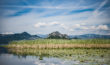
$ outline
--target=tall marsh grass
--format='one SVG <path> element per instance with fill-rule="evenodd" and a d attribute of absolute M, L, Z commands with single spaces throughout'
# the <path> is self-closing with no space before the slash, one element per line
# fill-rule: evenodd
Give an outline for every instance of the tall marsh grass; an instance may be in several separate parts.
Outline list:
<path fill-rule="evenodd" d="M 110 40 L 108 39 L 84 39 L 86 40 L 78 39 L 74 39 L 70 40 L 64 39 L 38 39 L 36 40 L 29 40 L 15 41 L 11 42 L 8 46 L 8 48 L 36 48 L 34 49 L 38 48 L 36 49 L 41 49 L 56 48 L 110 48 Z"/>
<path fill-rule="evenodd" d="M 70 40 L 64 39 L 38 39 L 34 40 L 28 40 L 14 41 L 10 43 L 13 44 L 66 44 L 64 43 L 71 44 L 109 44 L 110 43 L 110 39 L 74 39 Z"/>

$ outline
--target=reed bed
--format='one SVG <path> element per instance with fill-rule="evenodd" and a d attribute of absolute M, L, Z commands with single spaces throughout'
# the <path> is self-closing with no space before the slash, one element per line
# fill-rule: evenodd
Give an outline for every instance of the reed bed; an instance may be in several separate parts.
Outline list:
<path fill-rule="evenodd" d="M 14 41 L 10 43 L 13 44 L 66 44 L 64 43 L 71 44 L 109 44 L 110 43 L 110 39 L 74 39 L 70 40 L 66 39 L 38 39 L 34 40 L 28 40 Z"/>
<path fill-rule="evenodd" d="M 29 40 L 15 41 L 12 42 L 6 47 L 11 48 L 26 48 L 41 49 L 52 49 L 50 48 L 55 49 L 56 49 L 59 48 L 57 49 L 62 48 L 110 48 L 110 40 L 108 39 L 90 39 L 86 40 L 76 39 L 71 40 L 59 39 L 38 39 L 36 40 Z"/>
<path fill-rule="evenodd" d="M 25 56 L 29 55 L 38 56 L 40 61 L 41 59 L 42 61 L 43 57 L 55 57 L 59 58 L 72 60 L 75 61 L 79 61 L 81 63 L 89 63 L 89 64 L 90 65 L 90 62 L 91 63 L 95 63 L 96 64 L 91 64 L 92 65 L 110 65 L 110 61 L 109 63 L 110 59 L 109 60 L 110 56 L 110 40 L 108 39 L 88 39 L 84 40 L 78 39 L 69 40 L 65 39 L 39 39 L 35 40 L 28 40 L 16 41 L 10 42 L 10 44 L 5 47 L 7 47 L 9 52 L 19 56 L 27 57 Z M 84 65 L 86 64 L 81 64 Z"/>
<path fill-rule="evenodd" d="M 40 49 L 54 49 L 67 48 L 110 48 L 110 44 L 32 44 L 34 45 L 25 44 L 21 45 L 17 44 L 12 44 L 7 46 L 9 47 L 7 48 L 27 48 Z"/>

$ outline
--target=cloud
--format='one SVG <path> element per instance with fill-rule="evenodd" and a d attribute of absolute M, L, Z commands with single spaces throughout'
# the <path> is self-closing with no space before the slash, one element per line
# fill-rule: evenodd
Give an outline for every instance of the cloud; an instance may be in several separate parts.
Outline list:
<path fill-rule="evenodd" d="M 0 33 L 3 34 L 15 34 L 12 32 L 3 32 L 5 33 Z"/>
<path fill-rule="evenodd" d="M 104 0 L 99 6 L 97 9 L 98 10 L 102 8 L 108 1 L 109 0 Z"/>
<path fill-rule="evenodd" d="M 61 27 L 66 30 L 69 29 L 66 25 L 62 24 L 60 24 L 60 28 Z"/>
<path fill-rule="evenodd" d="M 60 25 L 60 23 L 58 22 L 52 22 L 48 25 Z"/>
<path fill-rule="evenodd" d="M 75 27 L 80 27 L 80 24 L 75 24 Z"/>
<path fill-rule="evenodd" d="M 50 26 L 60 25 L 60 23 L 58 22 L 52 22 L 48 23 L 44 22 L 40 22 L 34 25 L 36 28 L 37 28 Z"/>
<path fill-rule="evenodd" d="M 108 26 L 106 25 L 100 25 L 96 27 L 96 29 L 101 30 L 109 30 Z"/>
<path fill-rule="evenodd" d="M 110 19 L 109 19 L 106 17 L 104 16 L 108 13 L 104 11 L 106 11 L 103 7 L 105 6 L 108 1 L 109 0 L 105 0 L 103 1 L 98 5 L 100 6 L 96 6 L 98 7 L 92 12 L 91 11 L 91 16 L 87 17 L 89 18 L 84 21 L 85 22 L 88 24 L 100 24 L 107 23 Z"/>
<path fill-rule="evenodd" d="M 48 24 L 44 23 L 40 23 L 40 22 L 36 24 L 35 25 L 36 28 L 48 26 Z"/>
<path fill-rule="evenodd" d="M 72 31 L 70 32 L 74 31 L 73 27 L 72 29 L 71 26 L 68 26 L 62 23 L 56 22 L 47 23 L 43 22 L 42 23 L 40 22 L 34 25 L 36 28 L 43 28 L 41 27 L 45 28 L 43 27 L 49 27 L 49 26 L 53 27 L 54 26 L 60 29 L 61 28 L 68 31 Z M 78 26 L 78 24 L 75 25 Z"/>
<path fill-rule="evenodd" d="M 0 19 L 2 27 L 0 29 L 2 28 L 1 32 L 11 31 L 14 32 L 20 32 L 24 31 L 24 30 L 32 33 L 35 32 L 42 32 L 43 34 L 47 33 L 46 34 L 51 32 L 55 30 L 62 31 L 64 33 L 74 32 L 72 33 L 73 35 L 75 31 L 77 35 L 79 33 L 81 32 L 78 31 L 83 31 L 81 34 L 86 33 L 86 32 L 91 33 L 91 30 L 98 30 L 96 31 L 103 30 L 109 30 L 109 26 L 106 25 L 110 20 L 109 16 L 107 16 L 108 14 L 109 9 L 107 9 L 108 7 L 105 8 L 106 3 L 107 5 L 108 0 L 98 1 L 92 1 L 94 0 L 89 1 L 81 0 L 77 0 L 73 2 L 73 0 L 69 1 L 68 0 L 64 0 L 60 1 L 58 0 L 58 2 L 55 0 L 52 1 L 48 0 L 44 1 L 40 0 L 40 2 L 36 0 L 34 1 L 28 0 L 30 1 L 25 0 L 21 0 L 24 2 L 22 3 L 14 3 L 15 1 L 13 0 L 13 2 L 9 4 L 3 4 L 1 5 L 0 3 L 0 10 L 1 12 L 2 10 L 4 18 L 3 16 L 1 20 L 1 14 Z M 7 3 L 9 3 L 9 1 L 7 0 Z M 9 14 L 9 17 L 4 17 L 7 16 L 8 16 Z M 38 30 L 35 29 L 37 28 Z M 50 31 L 45 31 L 48 30 Z M 87 31 L 84 30 L 89 30 Z M 103 25 L 104 23 L 105 25 Z M 68 14 L 69 13 L 71 14 Z"/>
<path fill-rule="evenodd" d="M 81 27 L 81 29 L 86 30 L 90 29 L 87 27 Z"/>
<path fill-rule="evenodd" d="M 95 4 L 93 3 L 92 5 L 84 6 L 86 5 L 81 5 L 82 3 L 86 4 L 86 2 L 82 2 L 82 0 L 76 0 L 78 1 L 70 0 L 72 1 L 61 0 L 63 1 L 55 0 L 51 0 L 53 1 L 47 0 L 32 0 L 34 1 L 28 0 L 18 0 L 20 1 L 11 0 L 10 2 L 7 0 L 3 0 L 4 3 L 0 3 L 1 4 L 3 5 L 0 5 L 0 7 L 4 8 L 2 7 L 6 8 L 4 7 L 13 8 L 34 8 L 32 9 L 41 8 L 54 9 L 65 9 L 74 10 L 78 9 L 76 10 L 81 9 L 95 8 L 94 7 Z"/>
<path fill-rule="evenodd" d="M 12 5 L 1 5 L 0 7 L 4 7 L 15 8 L 42 8 L 55 9 L 62 9 L 58 7 L 48 6 L 31 6 L 33 5 L 24 6 Z"/>
<path fill-rule="evenodd" d="M 109 30 L 109 27 L 106 25 L 99 25 L 97 26 L 82 26 L 81 29 L 86 30 Z"/>
<path fill-rule="evenodd" d="M 100 11 L 99 11 L 105 4 L 106 6 L 106 4 L 108 0 L 104 0 L 99 6 L 97 9 L 96 7 L 96 9 L 93 13 L 94 18 L 95 17 L 99 15 L 100 15 Z"/>

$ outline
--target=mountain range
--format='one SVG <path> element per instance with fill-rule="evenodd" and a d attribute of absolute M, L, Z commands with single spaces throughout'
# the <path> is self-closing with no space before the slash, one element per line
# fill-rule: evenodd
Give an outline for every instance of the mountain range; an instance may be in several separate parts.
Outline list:
<path fill-rule="evenodd" d="M 69 38 L 72 39 L 110 39 L 110 35 L 105 35 L 93 34 L 85 34 L 81 35 L 69 35 Z"/>
<path fill-rule="evenodd" d="M 35 35 L 30 35 L 29 33 L 25 32 L 21 33 L 11 34 L 0 34 L 0 44 L 6 44 L 12 41 L 19 40 L 31 40 L 41 38 L 39 36 Z"/>
<path fill-rule="evenodd" d="M 53 32 L 49 34 L 43 35 L 42 34 L 38 34 L 38 35 L 32 35 L 26 32 L 23 32 L 23 33 L 16 33 L 16 34 L 0 34 L 0 44 L 6 44 L 12 41 L 17 41 L 17 40 L 34 40 L 34 39 L 39 39 L 39 38 L 45 39 L 45 38 L 51 38 L 52 37 L 53 40 L 54 38 L 61 37 L 57 39 L 67 39 L 68 38 L 68 39 L 97 39 L 98 38 L 98 39 L 100 38 L 100 39 L 110 39 L 110 35 L 98 35 L 98 34 L 84 34 L 84 35 L 66 35 L 66 34 L 62 34 L 61 33 L 57 31 L 57 32 Z M 53 36 L 53 37 L 52 36 Z"/>

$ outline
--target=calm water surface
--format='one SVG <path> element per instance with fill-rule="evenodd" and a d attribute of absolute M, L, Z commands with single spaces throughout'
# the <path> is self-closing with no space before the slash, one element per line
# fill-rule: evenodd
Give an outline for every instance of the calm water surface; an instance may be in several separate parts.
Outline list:
<path fill-rule="evenodd" d="M 110 56 L 110 51 L 105 49 L 99 50 L 95 49 L 97 50 L 76 50 L 78 51 L 74 50 L 25 50 L 27 51 L 23 50 L 14 50 L 13 53 L 8 52 L 5 48 L 5 50 L 1 49 L 0 51 L 6 51 L 2 53 L 0 53 L 0 65 L 110 65 L 110 61 L 109 63 L 110 59 L 109 60 Z"/>
<path fill-rule="evenodd" d="M 12 55 L 14 54 L 1 54 L 0 57 L 0 64 L 3 65 L 70 65 L 79 64 L 79 61 L 67 60 L 58 58 L 50 57 L 44 57 L 41 61 L 38 56 L 25 56 L 27 57 Z"/>

